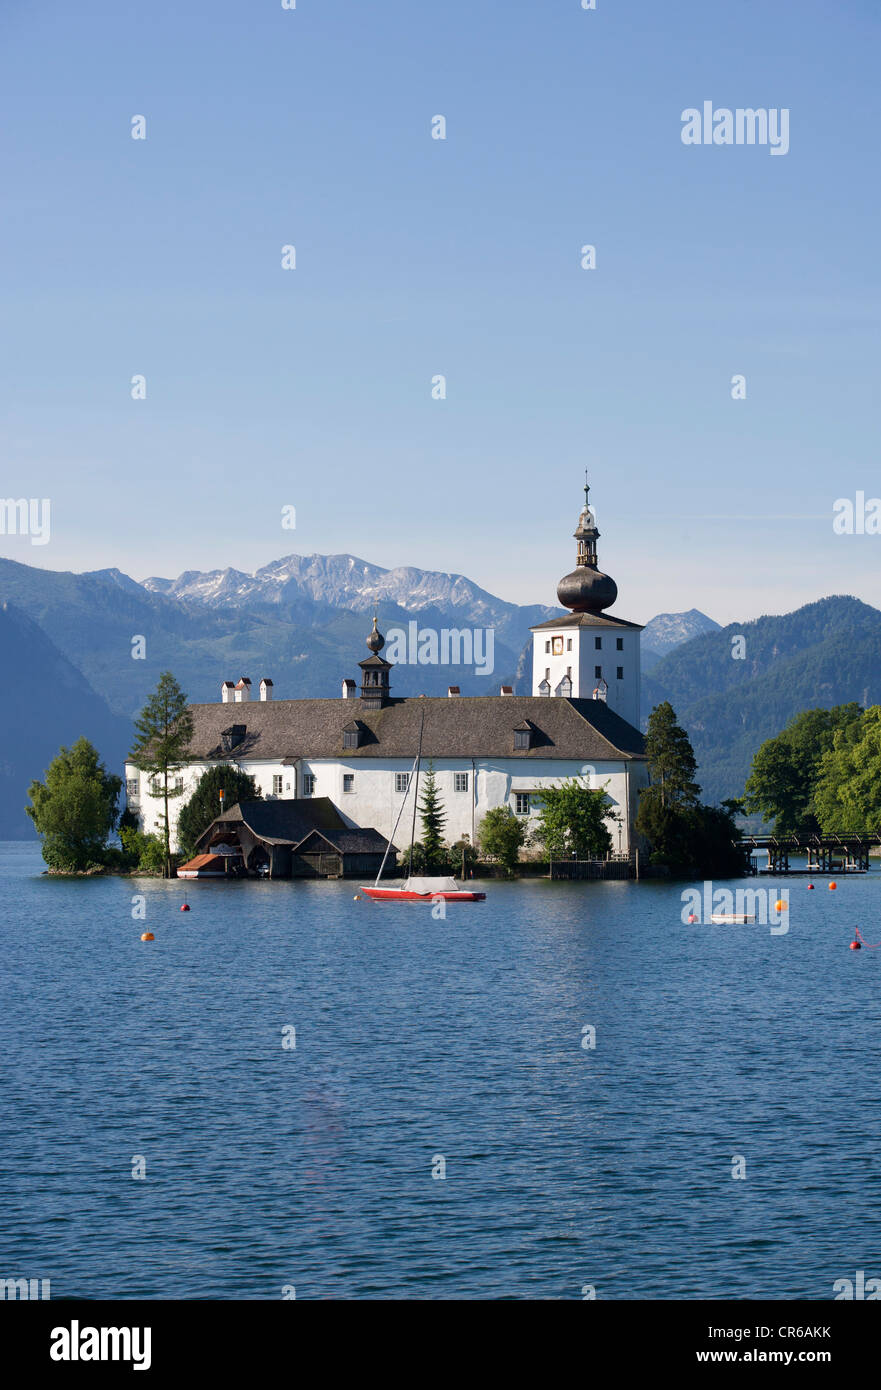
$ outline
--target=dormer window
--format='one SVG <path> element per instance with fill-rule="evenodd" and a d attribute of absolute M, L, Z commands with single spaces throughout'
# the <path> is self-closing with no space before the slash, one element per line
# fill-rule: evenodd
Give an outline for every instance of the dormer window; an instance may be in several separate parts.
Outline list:
<path fill-rule="evenodd" d="M 540 682 L 538 687 L 539 695 L 544 696 L 550 696 L 551 688 L 549 680 L 546 678 Z"/>
<path fill-rule="evenodd" d="M 527 720 L 514 729 L 514 751 L 526 751 L 532 747 L 533 729 Z"/>
<path fill-rule="evenodd" d="M 221 732 L 221 748 L 223 753 L 228 753 L 244 741 L 246 730 L 246 725 L 240 724 L 236 724 Z"/>
<path fill-rule="evenodd" d="M 357 721 L 352 721 L 343 728 L 343 750 L 353 750 L 358 748 L 361 744 L 363 740 L 363 726 Z"/>

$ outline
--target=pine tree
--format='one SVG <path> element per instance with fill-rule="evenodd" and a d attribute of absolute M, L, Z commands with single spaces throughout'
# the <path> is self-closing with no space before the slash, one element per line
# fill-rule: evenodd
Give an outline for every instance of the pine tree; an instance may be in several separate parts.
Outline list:
<path fill-rule="evenodd" d="M 688 735 L 678 722 L 671 704 L 665 701 L 653 709 L 649 717 L 645 742 L 645 750 L 652 778 L 652 790 L 657 789 L 657 798 L 664 809 L 684 809 L 697 805 L 701 789 L 694 779 L 698 767 Z"/>
<path fill-rule="evenodd" d="M 130 757 L 136 767 L 151 777 L 150 795 L 162 798 L 164 807 L 164 831 L 165 877 L 172 877 L 169 816 L 169 800 L 183 793 L 169 786 L 170 777 L 186 765 L 193 726 L 186 695 L 171 672 L 163 672 L 157 686 L 135 723 L 136 741 Z M 158 779 L 158 789 L 153 788 Z"/>
<path fill-rule="evenodd" d="M 446 858 L 444 848 L 443 833 L 446 822 L 446 814 L 442 807 L 433 762 L 430 761 L 423 782 L 422 798 L 418 807 L 423 827 L 422 846 L 424 853 L 427 873 L 435 873 L 443 865 Z"/>

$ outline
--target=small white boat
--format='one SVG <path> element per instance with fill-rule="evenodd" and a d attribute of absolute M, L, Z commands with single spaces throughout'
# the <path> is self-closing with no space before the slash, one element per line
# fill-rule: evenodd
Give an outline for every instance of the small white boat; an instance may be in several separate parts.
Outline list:
<path fill-rule="evenodd" d="M 756 918 L 754 914 L 720 913 L 713 913 L 710 921 L 714 924 L 743 924 L 755 922 Z"/>

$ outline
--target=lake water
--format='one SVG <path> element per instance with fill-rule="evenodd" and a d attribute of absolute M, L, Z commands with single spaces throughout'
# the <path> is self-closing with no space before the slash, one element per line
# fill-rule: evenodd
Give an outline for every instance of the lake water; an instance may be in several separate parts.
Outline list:
<path fill-rule="evenodd" d="M 881 1277 L 881 1128 L 878 1071 L 881 951 L 847 949 L 856 924 L 869 942 L 881 939 L 881 873 L 827 882 L 790 879 L 790 931 L 773 936 L 767 926 L 683 926 L 680 884 L 488 882 L 485 904 L 450 906 L 443 922 L 426 906 L 355 902 L 356 883 L 185 883 L 122 879 L 48 880 L 34 846 L 0 846 L 2 1137 L 0 1141 L 0 1277 L 51 1278 L 52 1297 L 280 1298 L 286 1285 L 300 1298 L 578 1298 L 589 1284 L 600 1298 L 831 1298 L 836 1278 Z M 132 895 L 145 895 L 146 921 L 132 919 Z M 597 1029 L 594 1049 L 582 1047 L 584 1025 Z M 296 1028 L 296 1049 L 282 1047 L 285 1026 Z M 745 1159 L 745 1179 L 732 1179 L 734 1156 Z M 131 1177 L 136 1155 L 146 1162 L 146 1177 Z"/>

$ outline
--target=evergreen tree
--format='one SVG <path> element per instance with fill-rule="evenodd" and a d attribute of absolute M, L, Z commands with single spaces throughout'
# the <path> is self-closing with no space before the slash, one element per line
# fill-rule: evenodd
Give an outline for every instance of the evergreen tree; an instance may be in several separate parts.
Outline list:
<path fill-rule="evenodd" d="M 635 829 L 649 842 L 652 862 L 665 865 L 676 873 L 700 873 L 706 876 L 730 876 L 744 872 L 746 866 L 740 831 L 735 820 L 736 802 L 727 802 L 721 807 L 702 805 L 699 800 L 701 787 L 694 781 L 697 765 L 688 735 L 679 725 L 669 701 L 653 709 L 649 719 L 645 745 L 652 783 L 640 793 Z"/>
<path fill-rule="evenodd" d="M 421 800 L 418 808 L 423 827 L 422 846 L 427 874 L 435 874 L 446 865 L 447 856 L 444 848 L 443 833 L 446 822 L 446 814 L 442 806 L 433 763 L 429 761 L 427 771 L 423 779 Z"/>
<path fill-rule="evenodd" d="M 172 877 L 172 867 L 170 845 L 169 800 L 182 793 L 170 785 L 170 779 L 186 765 L 193 726 L 186 696 L 171 672 L 164 672 L 143 710 L 135 722 L 136 740 L 130 758 L 136 767 L 150 776 L 150 795 L 162 798 L 164 810 L 163 836 L 165 860 L 165 877 Z"/>
<path fill-rule="evenodd" d="M 653 787 L 657 788 L 658 798 L 662 807 L 684 808 L 698 804 L 700 789 L 695 780 L 697 764 L 688 735 L 678 723 L 671 704 L 665 701 L 653 709 L 649 717 L 645 742 L 645 751 L 650 765 Z"/>
<path fill-rule="evenodd" d="M 196 841 L 202 833 L 221 812 L 219 793 L 224 790 L 223 808 L 228 809 L 240 801 L 259 799 L 261 795 L 254 778 L 233 765 L 224 764 L 209 768 L 201 776 L 190 798 L 181 809 L 177 824 L 177 840 L 180 851 L 188 859 L 194 854 Z"/>
<path fill-rule="evenodd" d="M 26 809 L 43 841 L 42 851 L 45 862 L 52 868 L 64 872 L 75 872 L 103 862 L 108 854 L 107 839 L 116 826 L 118 815 L 118 800 L 122 785 L 121 778 L 107 772 L 92 744 L 82 736 L 70 749 L 62 747 L 45 774 L 45 782 L 33 781 L 29 789 L 30 804 Z"/>

